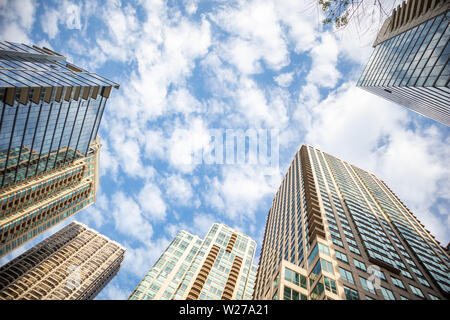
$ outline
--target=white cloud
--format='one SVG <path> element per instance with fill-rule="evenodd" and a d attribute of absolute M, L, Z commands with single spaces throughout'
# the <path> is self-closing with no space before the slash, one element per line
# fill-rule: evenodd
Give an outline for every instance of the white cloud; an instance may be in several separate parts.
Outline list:
<path fill-rule="evenodd" d="M 211 227 L 213 223 L 220 223 L 220 219 L 219 219 L 213 215 L 210 214 L 196 213 L 193 218 L 193 228 L 192 232 L 201 238 L 204 238 Z"/>
<path fill-rule="evenodd" d="M 270 1 L 252 1 L 240 3 L 237 7 L 227 8 L 223 7 L 210 18 L 226 31 L 232 35 L 229 41 L 225 41 L 225 43 L 222 47 L 224 56 L 226 60 L 232 63 L 244 74 L 261 72 L 261 66 L 259 60 L 263 60 L 266 65 L 271 69 L 278 70 L 289 63 L 289 57 L 285 41 L 282 34 L 282 30 L 277 20 L 276 11 L 276 5 Z"/>
<path fill-rule="evenodd" d="M 285 35 L 293 46 L 296 53 L 306 52 L 312 49 L 315 44 L 318 34 L 320 30 L 322 17 L 321 12 L 316 10 L 315 3 L 311 6 L 311 2 L 303 1 L 277 0 L 275 4 L 276 11 L 281 24 L 284 27 Z"/>
<path fill-rule="evenodd" d="M 69 1 L 65 2 L 65 23 L 67 28 L 70 29 L 81 29 L 81 17 L 80 19 L 81 12 L 81 8 L 75 4 Z"/>
<path fill-rule="evenodd" d="M 431 127 L 425 130 L 419 129 L 415 131 L 409 130 L 397 130 L 392 132 L 389 141 L 389 146 L 377 155 L 376 167 L 377 173 L 419 219 L 432 233 L 446 245 L 450 238 L 450 224 L 441 223 L 450 217 L 448 210 L 436 211 L 431 210 L 432 206 L 436 204 L 437 199 L 450 201 L 450 170 L 448 166 L 448 160 L 450 156 L 450 150 L 441 133 Z"/>
<path fill-rule="evenodd" d="M 152 183 L 146 183 L 139 193 L 138 198 L 139 203 L 143 211 L 144 215 L 152 221 L 161 221 L 165 219 L 166 215 L 166 205 L 162 197 L 161 192 L 158 186 Z"/>
<path fill-rule="evenodd" d="M 112 214 L 115 224 L 115 229 L 123 234 L 147 244 L 150 240 L 153 234 L 153 229 L 151 224 L 145 219 L 139 206 L 134 200 L 128 197 L 122 192 L 118 192 L 113 195 L 112 198 L 113 209 Z"/>
<path fill-rule="evenodd" d="M 173 91 L 168 95 L 167 99 L 167 103 L 168 107 L 175 112 L 180 113 L 184 115 L 188 115 L 193 112 L 201 111 L 201 106 L 199 101 L 185 88 L 179 88 Z"/>
<path fill-rule="evenodd" d="M 96 230 L 102 227 L 105 222 L 105 218 L 103 214 L 105 212 L 109 212 L 109 207 L 108 198 L 105 194 L 101 192 L 101 189 L 98 189 L 95 198 L 95 203 L 87 208 L 83 210 L 77 215 L 77 219 L 81 222 L 87 225 L 93 225 Z"/>
<path fill-rule="evenodd" d="M 279 170 L 273 169 L 271 173 L 256 166 L 240 166 L 234 165 L 232 166 L 224 166 L 222 172 L 223 177 L 222 181 L 215 177 L 209 182 L 208 189 L 204 195 L 205 201 L 223 215 L 229 219 L 236 222 L 244 222 L 248 220 L 253 221 L 258 208 L 261 209 L 261 205 L 267 204 L 264 200 L 265 197 L 270 197 L 274 195 L 281 181 L 281 176 Z"/>
<path fill-rule="evenodd" d="M 60 1 L 58 8 L 52 9 L 46 8 L 46 12 L 42 15 L 40 20 L 42 29 L 48 36 L 50 39 L 54 39 L 59 32 L 59 25 L 63 24 L 68 29 L 82 29 L 81 20 L 82 4 L 78 5 L 68 0 Z"/>
<path fill-rule="evenodd" d="M 114 283 L 109 283 L 100 293 L 96 298 L 96 299 L 101 300 L 127 300 L 131 292 L 129 293 L 126 292 L 127 289 L 119 286 Z"/>
<path fill-rule="evenodd" d="M 35 13 L 36 9 L 34 1 L 29 0 L 17 1 L 13 0 L 4 0 L 0 2 L 0 39 L 8 41 L 31 44 L 31 41 L 29 35 L 35 20 Z"/>
<path fill-rule="evenodd" d="M 156 158 L 163 158 L 165 154 L 166 150 L 166 140 L 163 136 L 163 132 L 159 129 L 154 130 L 147 130 L 145 133 L 145 143 L 144 141 L 145 147 L 144 146 L 145 153 L 145 157 L 152 160 Z"/>
<path fill-rule="evenodd" d="M 405 110 L 389 102 L 360 89 L 355 87 L 353 83 L 345 83 L 326 98 L 310 108 L 303 111 L 310 113 L 312 118 L 312 126 L 308 128 L 305 141 L 315 146 L 326 148 L 327 152 L 337 156 L 341 155 L 351 163 L 364 163 L 363 167 L 368 169 L 370 157 L 368 156 L 377 146 L 379 139 L 387 135 L 395 129 L 400 128 L 400 123 L 405 124 L 407 117 Z"/>
<path fill-rule="evenodd" d="M 312 66 L 307 77 L 308 84 L 316 84 L 327 88 L 331 88 L 335 87 L 341 75 L 337 69 L 337 64 L 339 51 L 338 44 L 335 37 L 328 32 L 322 33 L 320 37 L 321 41 L 311 50 Z"/>
<path fill-rule="evenodd" d="M 283 87 L 289 87 L 291 83 L 293 80 L 294 72 L 287 72 L 289 73 L 284 73 L 274 77 L 275 82 L 280 86 Z"/>
<path fill-rule="evenodd" d="M 183 176 L 176 174 L 178 175 L 172 175 L 165 179 L 163 183 L 165 186 L 167 196 L 171 201 L 177 205 L 192 206 L 193 191 L 190 182 L 182 177 Z"/>
<path fill-rule="evenodd" d="M 191 15 L 196 13 L 198 8 L 198 0 L 184 0 L 183 3 L 184 3 L 186 12 Z"/>
<path fill-rule="evenodd" d="M 118 166 L 118 164 L 117 160 L 114 155 L 112 155 L 108 147 L 108 144 L 106 139 L 101 139 L 101 146 L 99 156 L 100 162 L 99 166 L 100 170 L 100 176 L 101 176 L 105 175 L 108 171 L 112 171 L 114 178 L 117 174 Z"/>
<path fill-rule="evenodd" d="M 132 247 L 126 246 L 126 252 L 122 267 L 121 268 L 121 272 L 131 274 L 138 277 L 142 279 L 144 276 L 146 274 L 168 246 L 172 239 L 169 240 L 165 238 L 160 238 L 154 241 L 147 241 L 144 246 L 136 247 Z"/>
<path fill-rule="evenodd" d="M 194 118 L 189 121 L 189 126 L 184 126 L 175 124 L 175 128 L 167 142 L 169 162 L 171 166 L 184 173 L 190 173 L 196 168 L 198 164 L 194 157 L 194 154 L 202 150 L 208 148 L 209 142 L 211 137 L 205 125 L 205 121 L 200 118 Z"/>

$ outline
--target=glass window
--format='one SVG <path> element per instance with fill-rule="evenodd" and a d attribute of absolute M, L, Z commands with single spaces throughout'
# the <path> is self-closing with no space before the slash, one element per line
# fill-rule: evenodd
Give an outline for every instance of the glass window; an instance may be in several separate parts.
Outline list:
<path fill-rule="evenodd" d="M 359 300 L 359 296 L 357 291 L 353 289 L 349 288 L 345 286 L 344 287 L 344 291 L 346 296 L 346 300 Z"/>
<path fill-rule="evenodd" d="M 354 259 L 354 261 L 355 267 L 365 272 L 367 271 L 366 266 L 364 263 L 356 259 Z"/>
<path fill-rule="evenodd" d="M 400 288 L 405 289 L 403 282 L 399 279 L 392 277 L 391 278 L 394 285 Z"/>
<path fill-rule="evenodd" d="M 330 256 L 329 250 L 328 246 L 325 245 L 321 243 L 318 243 L 319 249 L 320 252 L 325 254 L 329 256 Z"/>
<path fill-rule="evenodd" d="M 336 284 L 334 280 L 327 277 L 324 277 L 324 281 L 325 287 L 326 290 L 335 293 L 333 294 L 337 294 Z"/>
<path fill-rule="evenodd" d="M 428 294 L 431 300 L 441 300 L 439 298 L 431 294 Z"/>
<path fill-rule="evenodd" d="M 284 286 L 284 294 L 283 299 L 286 300 L 299 300 L 299 292 L 286 286 Z"/>
<path fill-rule="evenodd" d="M 395 300 L 395 298 L 392 292 L 392 291 L 389 290 L 385 288 L 381 287 L 381 291 L 386 301 L 387 300 Z"/>
<path fill-rule="evenodd" d="M 418 288 L 412 285 L 409 285 L 414 294 L 422 298 L 424 298 L 424 296 L 421 290 Z"/>
<path fill-rule="evenodd" d="M 311 300 L 316 300 L 320 297 L 324 290 L 324 288 L 323 279 L 320 279 L 314 288 L 311 293 Z"/>
<path fill-rule="evenodd" d="M 295 285 L 299 285 L 299 283 L 300 275 L 297 273 L 287 268 L 285 270 L 285 280 L 289 281 L 295 284 Z"/>
<path fill-rule="evenodd" d="M 373 294 L 376 294 L 375 289 L 371 281 L 367 281 L 365 278 L 361 277 L 359 277 L 361 284 L 364 289 L 365 290 Z"/>
<path fill-rule="evenodd" d="M 308 266 L 310 266 L 312 262 L 317 255 L 318 253 L 318 249 L 317 245 L 312 249 L 311 253 L 308 258 Z"/>
<path fill-rule="evenodd" d="M 319 259 L 321 260 L 322 267 L 322 271 L 323 270 L 332 274 L 334 274 L 332 264 L 328 261 L 323 259 Z"/>
<path fill-rule="evenodd" d="M 353 277 L 351 272 L 340 267 L 339 266 L 339 271 L 341 276 L 343 280 L 352 284 L 354 284 L 354 282 Z"/>
<path fill-rule="evenodd" d="M 424 285 L 428 287 L 430 287 L 429 283 L 423 278 L 422 277 L 418 277 L 419 282 Z"/>
<path fill-rule="evenodd" d="M 373 274 L 377 276 L 381 279 L 385 281 L 386 281 L 386 278 L 383 272 L 377 269 L 372 269 Z"/>
<path fill-rule="evenodd" d="M 345 254 L 338 251 L 335 251 L 336 257 L 337 259 L 346 263 L 348 263 L 348 259 L 346 255 Z"/>

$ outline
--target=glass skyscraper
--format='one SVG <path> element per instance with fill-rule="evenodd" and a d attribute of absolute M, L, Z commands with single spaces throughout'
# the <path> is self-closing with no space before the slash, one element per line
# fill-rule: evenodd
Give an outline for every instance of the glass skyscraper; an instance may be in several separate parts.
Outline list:
<path fill-rule="evenodd" d="M 251 300 L 256 273 L 256 267 L 253 262 L 256 246 L 256 242 L 246 235 L 240 233 L 225 225 L 214 223 L 206 236 L 204 240 L 183 230 L 179 232 L 159 259 L 138 285 L 128 299 L 133 300 L 224 300 Z"/>
<path fill-rule="evenodd" d="M 98 75 L 87 71 L 67 62 L 63 56 L 49 49 L 4 41 L 0 41 L 0 190 L 16 183 L 63 166 L 87 155 L 90 143 L 96 138 L 103 112 L 112 87 L 119 89 L 119 85 Z"/>
<path fill-rule="evenodd" d="M 98 164 L 100 141 L 97 135 L 104 110 L 112 88 L 119 88 L 118 84 L 67 62 L 64 56 L 49 49 L 4 41 L 0 41 L 0 258 L 33 238 L 94 202 L 98 183 Z"/>
<path fill-rule="evenodd" d="M 404 106 L 423 115 L 450 126 L 450 45 L 449 41 L 450 35 L 450 2 L 445 0 L 409 0 L 394 10 L 392 15 L 385 21 L 374 44 L 375 49 L 366 67 L 357 84 L 361 88 L 389 100 Z"/>
<path fill-rule="evenodd" d="M 419 299 L 448 299 L 450 295 L 450 258 L 444 249 L 425 227 L 388 187 L 383 181 L 366 171 L 310 146 L 303 145 L 297 153 L 286 174 L 269 210 L 254 292 L 254 299 L 314 300 L 331 299 L 339 300 L 374 299 L 398 300 Z"/>

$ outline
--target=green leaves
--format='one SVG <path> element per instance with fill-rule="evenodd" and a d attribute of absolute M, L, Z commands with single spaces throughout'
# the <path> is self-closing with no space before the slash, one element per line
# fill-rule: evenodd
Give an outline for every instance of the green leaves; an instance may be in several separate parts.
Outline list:
<path fill-rule="evenodd" d="M 318 0 L 318 3 L 322 11 L 328 16 L 321 22 L 325 25 L 333 23 L 336 28 L 341 28 L 347 25 L 349 20 L 348 15 L 348 10 L 349 6 L 353 7 L 358 4 L 358 1 L 351 1 L 351 5 L 349 0 Z"/>

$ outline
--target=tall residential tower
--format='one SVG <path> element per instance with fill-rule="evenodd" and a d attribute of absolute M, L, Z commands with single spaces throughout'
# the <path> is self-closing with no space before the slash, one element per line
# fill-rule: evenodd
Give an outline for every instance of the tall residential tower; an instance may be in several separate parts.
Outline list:
<path fill-rule="evenodd" d="M 404 106 L 420 114 L 450 126 L 450 45 L 449 41 L 450 35 L 450 2 L 445 0 L 409 0 L 398 7 L 384 23 L 378 35 L 374 44 L 375 49 L 364 71 L 356 86 L 389 100 Z"/>
<path fill-rule="evenodd" d="M 80 300 L 93 299 L 117 273 L 124 258 L 125 250 L 122 246 L 84 225 L 77 222 L 73 222 L 53 235 L 0 268 L 0 300 L 22 299 L 31 300 Z"/>
<path fill-rule="evenodd" d="M 256 246 L 256 242 L 246 235 L 238 232 L 225 225 L 214 223 L 206 236 L 204 240 L 185 231 L 180 231 L 159 259 L 138 285 L 129 298 L 131 300 L 167 300 L 171 299 L 178 300 L 249 300 L 252 296 L 256 272 L 256 267 L 253 262 Z"/>
<path fill-rule="evenodd" d="M 341 300 L 366 299 L 448 299 L 450 292 L 450 258 L 443 248 L 420 222 L 381 179 L 368 172 L 309 146 L 303 145 L 295 156 L 272 203 L 268 216 L 255 287 L 254 299 L 312 300 L 331 299 Z"/>

